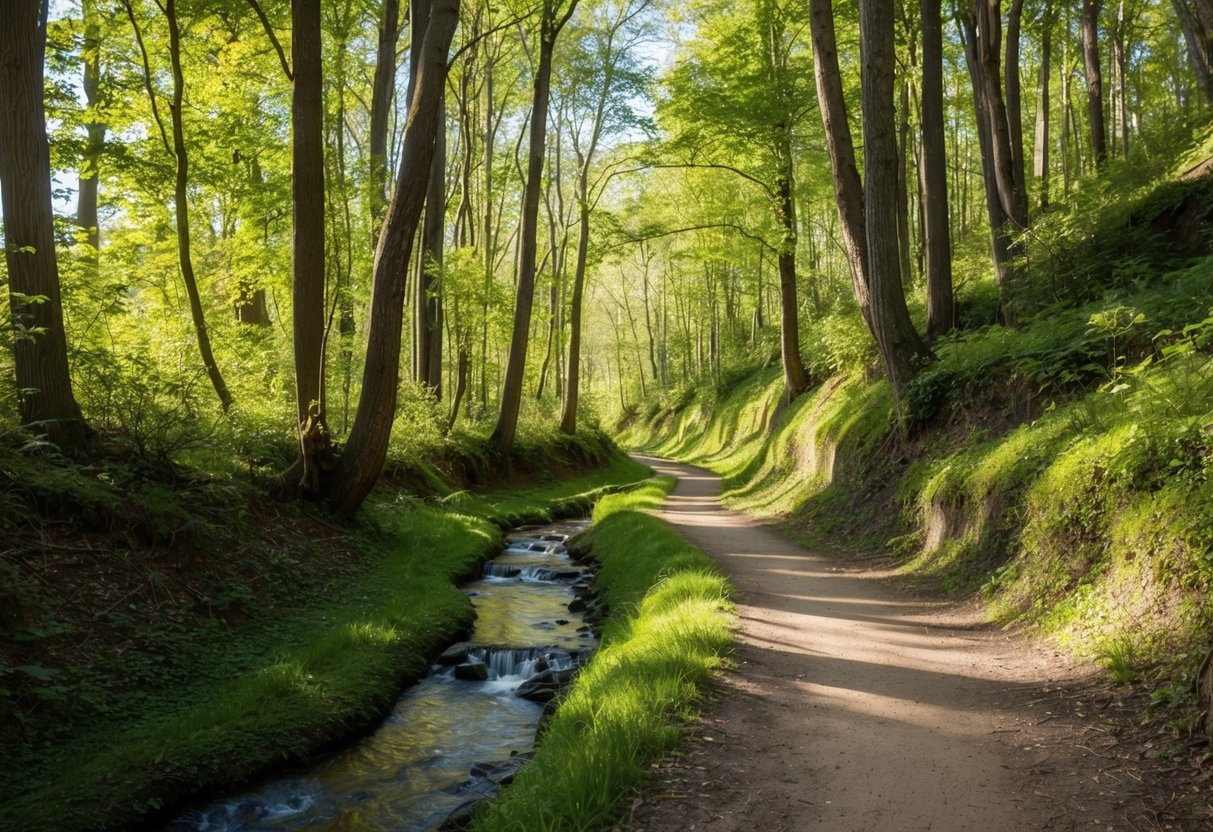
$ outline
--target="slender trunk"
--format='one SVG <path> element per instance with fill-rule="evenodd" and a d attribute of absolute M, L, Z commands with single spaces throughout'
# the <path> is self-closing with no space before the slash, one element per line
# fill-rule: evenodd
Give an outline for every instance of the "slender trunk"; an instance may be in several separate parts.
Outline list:
<path fill-rule="evenodd" d="M 166 0 L 164 10 L 169 30 L 173 88 L 173 95 L 170 103 L 173 149 L 176 160 L 176 171 L 174 196 L 180 271 L 185 285 L 193 324 L 200 353 L 205 369 L 219 399 L 224 414 L 229 411 L 233 400 L 214 357 L 192 261 L 188 196 L 189 167 L 187 151 L 184 138 L 183 117 L 184 80 L 181 63 L 180 28 L 176 13 L 176 0 Z"/>
<path fill-rule="evenodd" d="M 583 195 L 587 183 L 583 172 L 579 187 L 579 230 L 570 309 L 570 332 L 567 375 L 560 424 L 561 431 L 570 435 L 575 434 L 577 410 L 580 388 L 580 358 L 582 307 L 590 228 L 590 213 L 588 201 Z"/>
<path fill-rule="evenodd" d="M 1036 121 L 1035 125 L 1033 174 L 1037 182 L 1039 211 L 1044 212 L 1049 206 L 1049 180 L 1050 168 L 1049 147 L 1050 99 L 1049 90 L 1050 86 L 1051 58 L 1052 10 L 1048 7 L 1042 20 L 1041 43 L 1041 59 L 1038 76 Z"/>
<path fill-rule="evenodd" d="M 851 274 L 853 290 L 858 307 L 865 320 L 871 325 L 870 296 L 863 191 L 857 168 L 838 62 L 834 22 L 831 0 L 810 0 L 810 22 L 817 93 L 827 146 L 831 160 L 833 183 L 840 221 L 840 228 Z"/>
<path fill-rule="evenodd" d="M 1213 105 L 1213 0 L 1172 0 L 1172 4 L 1179 20 L 1187 48 L 1190 62 L 1196 77 L 1198 87 L 1205 95 L 1209 103 Z"/>
<path fill-rule="evenodd" d="M 424 31 L 414 31 L 414 37 L 423 41 L 415 94 L 411 99 L 403 142 L 396 189 L 388 208 L 375 259 L 364 373 L 358 409 L 346 446 L 326 483 L 326 490 L 336 509 L 352 515 L 372 489 L 382 470 L 395 413 L 404 312 L 405 287 L 401 277 L 407 271 L 432 164 L 436 135 L 442 124 L 440 102 L 446 79 L 449 48 L 458 20 L 459 0 L 420 0 L 428 6 Z"/>
<path fill-rule="evenodd" d="M 1086 81 L 1089 119 L 1093 161 L 1097 167 L 1101 167 L 1106 160 L 1107 154 L 1103 102 L 1103 89 L 1098 40 L 1098 20 L 1101 4 L 1100 0 L 1083 0 L 1080 20 L 1083 58 Z"/>
<path fill-rule="evenodd" d="M 899 84 L 898 143 L 896 197 L 899 267 L 901 281 L 906 288 L 912 286 L 913 274 L 911 262 L 908 181 L 909 125 L 909 109 L 910 93 L 908 80 L 903 78 Z"/>
<path fill-rule="evenodd" d="M 1028 219 L 1028 194 L 1026 182 L 1020 65 L 1020 40 L 1023 0 L 1012 0 L 1007 16 L 1006 38 L 1004 68 L 1004 84 L 1014 193 L 1012 219 L 1022 226 L 1026 226 Z"/>
<path fill-rule="evenodd" d="M 513 331 L 503 386 L 500 413 L 489 442 L 507 457 L 514 443 L 521 400 L 534 290 L 539 199 L 542 182 L 553 53 L 557 36 L 576 6 L 577 0 L 569 0 L 565 11 L 558 18 L 555 0 L 545 0 L 542 14 L 538 65 L 534 82 L 527 174 L 523 197 L 518 276 Z"/>
<path fill-rule="evenodd" d="M 893 121 L 895 48 L 893 6 L 884 0 L 860 0 L 860 44 L 862 64 L 862 97 L 864 152 L 864 201 L 873 330 L 895 399 L 900 400 L 906 384 L 915 373 L 917 364 L 931 356 L 910 319 L 899 274 L 897 243 L 896 194 L 897 144 Z"/>
<path fill-rule="evenodd" d="M 441 293 L 446 204 L 446 177 L 445 93 L 439 100 L 440 124 L 434 139 L 433 158 L 427 187 L 421 249 L 418 258 L 414 302 L 414 326 L 413 377 L 416 382 L 425 385 L 440 401 L 441 395 L 442 312 Z"/>
<path fill-rule="evenodd" d="M 292 0 L 292 35 L 291 46 L 293 73 L 292 120 L 292 184 L 293 230 L 292 295 L 294 363 L 296 388 L 296 413 L 302 468 L 298 483 L 306 493 L 319 494 L 322 472 L 331 468 L 334 461 L 327 424 L 324 384 L 325 300 L 325 204 L 321 0 Z"/>
<path fill-rule="evenodd" d="M 84 0 L 82 6 L 84 21 L 84 37 L 82 46 L 83 72 L 82 86 L 86 105 L 86 137 L 79 174 L 76 225 L 85 233 L 85 240 L 93 249 L 89 257 L 94 273 L 98 267 L 99 233 L 98 208 L 98 175 L 101 155 L 105 145 L 106 124 L 99 121 L 100 93 L 100 66 L 101 26 L 95 0 Z"/>
<path fill-rule="evenodd" d="M 369 204 L 374 238 L 372 244 L 376 243 L 387 199 L 388 171 L 387 143 L 389 118 L 395 84 L 397 45 L 399 34 L 399 0 L 384 0 L 379 23 L 376 60 L 373 78 L 370 111 L 370 132 L 368 145 L 370 169 L 369 186 Z"/>
<path fill-rule="evenodd" d="M 1063 184 L 1063 198 L 1068 200 L 1070 194 L 1071 178 L 1070 146 L 1071 102 L 1071 70 L 1070 47 L 1071 36 L 1070 13 L 1067 8 L 1066 15 L 1065 37 L 1063 39 L 1062 58 L 1060 72 L 1062 102 L 1061 103 L 1061 124 L 1060 149 Z"/>
<path fill-rule="evenodd" d="M 935 338 L 955 327 L 955 318 L 950 238 L 945 126 L 943 108 L 943 70 L 941 0 L 920 0 L 923 37 L 922 64 L 922 149 L 921 184 L 926 263 L 927 317 L 926 332 L 927 338 Z"/>
<path fill-rule="evenodd" d="M 6 0 L 0 4 L 0 150 L 0 209 L 3 213 L 10 310 L 15 333 L 12 350 L 21 421 L 67 452 L 84 444 L 88 431 L 71 388 L 53 223 L 51 177 L 43 92 L 47 6 L 40 0 Z"/>
<path fill-rule="evenodd" d="M 783 229 L 783 239 L 778 258 L 780 281 L 780 313 L 781 356 L 784 375 L 786 401 L 790 401 L 811 385 L 800 351 L 795 254 L 796 238 L 796 221 L 793 197 L 793 184 L 791 177 L 790 140 L 783 175 L 776 183 L 777 204 Z"/>
<path fill-rule="evenodd" d="M 1117 20 L 1112 42 L 1112 59 L 1117 81 L 1115 88 L 1116 95 L 1114 111 L 1115 119 L 1119 126 L 1121 135 L 1121 156 L 1128 158 L 1130 151 L 1130 126 L 1128 116 L 1127 89 L 1127 72 L 1126 21 L 1124 0 L 1120 0 L 1117 9 Z"/>

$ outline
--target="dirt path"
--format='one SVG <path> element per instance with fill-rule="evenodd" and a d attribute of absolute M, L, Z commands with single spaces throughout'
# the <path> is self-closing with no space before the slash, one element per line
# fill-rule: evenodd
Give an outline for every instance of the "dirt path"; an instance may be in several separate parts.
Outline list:
<path fill-rule="evenodd" d="M 1073 668 L 1051 651 L 982 624 L 975 608 L 916 599 L 898 591 L 885 577 L 806 550 L 718 503 L 719 479 L 708 471 L 653 458 L 637 457 L 657 470 L 680 478 L 660 515 L 719 562 L 740 590 L 739 666 L 709 705 L 684 754 L 657 767 L 655 788 L 633 805 L 633 830 L 827 830 L 831 832 L 944 830 L 1115 829 L 1162 828 L 1134 792 L 1134 781 L 1101 772 L 1103 756 L 1085 746 L 1083 718 L 1090 712 Z"/>

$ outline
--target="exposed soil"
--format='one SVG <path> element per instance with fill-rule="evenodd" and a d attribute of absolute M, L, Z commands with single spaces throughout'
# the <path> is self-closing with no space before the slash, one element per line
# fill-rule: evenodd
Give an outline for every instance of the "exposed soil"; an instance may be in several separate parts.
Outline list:
<path fill-rule="evenodd" d="M 1209 756 L 1202 744 L 1173 740 L 1163 730 L 1139 725 L 1140 703 L 1114 692 L 1107 682 L 1038 641 L 983 624 L 979 606 L 912 596 L 871 563 L 814 554 L 718 503 L 719 478 L 703 469 L 640 456 L 641 461 L 680 479 L 660 515 L 720 563 L 739 589 L 738 667 L 726 675 L 680 755 L 655 765 L 648 791 L 633 802 L 630 828 L 650 832 L 681 830 L 830 830 L 834 832 L 933 830 L 1213 830 Z"/>

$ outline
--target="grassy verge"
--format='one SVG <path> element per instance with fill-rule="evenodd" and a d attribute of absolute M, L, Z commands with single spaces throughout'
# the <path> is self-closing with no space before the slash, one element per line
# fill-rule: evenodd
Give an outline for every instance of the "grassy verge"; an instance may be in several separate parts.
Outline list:
<path fill-rule="evenodd" d="M 506 792 L 477 816 L 473 828 L 479 832 L 607 829 L 622 816 L 631 790 L 645 778 L 647 763 L 665 754 L 680 738 L 680 723 L 695 714 L 703 687 L 721 666 L 731 645 L 730 585 L 707 557 L 661 521 L 643 511 L 658 505 L 672 486 L 671 478 L 660 478 L 633 492 L 604 498 L 595 509 L 595 524 L 587 536 L 594 557 L 601 562 L 595 585 L 613 610 L 603 633 L 603 646 L 582 673 L 547 725 L 533 761 Z"/>
<path fill-rule="evenodd" d="M 219 624 L 201 632 L 178 632 L 137 660 L 165 666 L 158 678 L 181 682 L 131 693 L 138 705 L 99 712 L 89 730 L 58 743 L 15 751 L 1 783 L 0 828 L 16 830 L 108 829 L 125 827 L 159 815 L 189 795 L 239 783 L 282 763 L 307 756 L 368 725 L 391 705 L 402 686 L 422 676 L 433 653 L 472 622 L 472 606 L 455 585 L 496 549 L 504 526 L 588 507 L 599 494 L 643 477 L 645 469 L 617 455 L 609 466 L 582 478 L 493 494 L 455 494 L 431 504 L 405 497 L 369 507 L 378 529 L 364 528 L 353 543 L 362 558 L 322 591 L 301 599 L 297 605 L 276 604 L 271 614 L 251 616 L 240 624 Z"/>

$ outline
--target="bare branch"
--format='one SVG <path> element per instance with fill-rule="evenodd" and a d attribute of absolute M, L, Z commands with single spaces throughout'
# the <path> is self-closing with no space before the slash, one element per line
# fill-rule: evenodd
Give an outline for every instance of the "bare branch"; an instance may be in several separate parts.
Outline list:
<path fill-rule="evenodd" d="M 257 0 L 247 0 L 259 19 L 265 31 L 279 58 L 283 70 L 287 78 L 293 82 L 294 76 L 282 46 L 273 29 L 263 8 Z"/>

